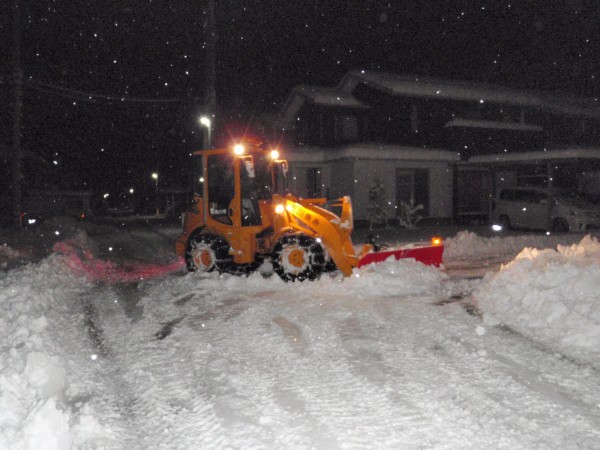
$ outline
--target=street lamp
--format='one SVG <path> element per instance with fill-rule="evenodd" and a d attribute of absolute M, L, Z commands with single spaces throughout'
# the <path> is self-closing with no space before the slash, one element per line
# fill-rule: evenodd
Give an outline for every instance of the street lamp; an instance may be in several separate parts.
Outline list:
<path fill-rule="evenodd" d="M 153 172 L 151 175 L 151 178 L 155 180 L 155 195 L 156 209 L 156 213 L 157 217 L 159 215 L 158 186 L 158 174 L 157 172 Z"/>
<path fill-rule="evenodd" d="M 212 147 L 211 134 L 211 120 L 209 117 L 205 116 L 201 116 L 199 119 L 199 123 L 207 128 L 207 132 L 203 134 L 203 146 L 205 149 L 209 149 Z"/>

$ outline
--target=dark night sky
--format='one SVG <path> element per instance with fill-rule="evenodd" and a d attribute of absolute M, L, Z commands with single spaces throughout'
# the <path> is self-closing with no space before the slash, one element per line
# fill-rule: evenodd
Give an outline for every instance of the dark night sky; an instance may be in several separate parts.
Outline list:
<path fill-rule="evenodd" d="M 579 96 L 594 97 L 599 94 L 600 8 L 597 1 L 413 1 L 333 1 L 217 0 L 217 91 L 221 124 L 233 117 L 249 122 L 265 111 L 277 111 L 295 84 L 336 85 L 348 70 L 362 68 L 488 82 L 519 88 L 565 91 Z M 27 154 L 28 184 L 32 184 L 32 170 L 41 171 L 59 187 L 149 186 L 149 173 L 156 168 L 166 175 L 170 164 L 177 165 L 201 144 L 201 129 L 196 121 L 201 109 L 204 90 L 205 37 L 204 32 L 206 1 L 126 0 L 78 1 L 21 0 L 22 22 L 22 59 L 25 76 L 23 146 Z M 11 101 L 9 44 L 2 46 L 2 95 L 5 105 Z M 10 15 L 2 15 L 3 42 L 10 42 L 11 28 Z M 10 120 L 3 118 L 2 146 L 10 146 Z M 101 94 L 91 99 L 82 93 Z"/>

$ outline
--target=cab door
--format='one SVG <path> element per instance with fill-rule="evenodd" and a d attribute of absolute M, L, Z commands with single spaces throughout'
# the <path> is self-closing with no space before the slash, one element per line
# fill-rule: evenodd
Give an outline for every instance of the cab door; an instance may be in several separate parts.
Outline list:
<path fill-rule="evenodd" d="M 224 235 L 224 230 L 230 231 L 228 227 L 232 226 L 234 217 L 233 212 L 230 208 L 235 197 L 235 160 L 232 154 L 225 153 L 207 154 L 205 165 L 206 178 L 205 176 L 205 195 L 207 207 L 207 222 L 213 227 L 217 229 L 218 233 Z"/>
<path fill-rule="evenodd" d="M 208 154 L 206 163 L 208 183 L 206 189 L 207 207 L 207 224 L 227 240 L 230 246 L 229 252 L 235 264 L 245 264 L 254 262 L 256 250 L 256 234 L 262 230 L 258 199 L 254 194 L 252 180 L 254 176 L 253 158 L 249 155 L 237 156 L 230 153 L 221 153 L 217 154 Z"/>

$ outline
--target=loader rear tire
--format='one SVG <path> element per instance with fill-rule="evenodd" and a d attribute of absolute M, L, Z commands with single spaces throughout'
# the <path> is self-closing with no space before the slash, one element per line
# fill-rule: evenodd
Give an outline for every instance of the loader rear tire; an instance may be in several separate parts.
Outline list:
<path fill-rule="evenodd" d="M 232 257 L 229 253 L 229 245 L 223 237 L 211 234 L 202 234 L 198 233 L 191 236 L 189 240 L 185 254 L 186 265 L 188 270 L 194 272 L 211 272 L 216 270 L 220 273 L 230 271 L 233 265 L 233 261 Z"/>
<path fill-rule="evenodd" d="M 274 247 L 271 259 L 274 271 L 285 281 L 295 281 L 314 280 L 323 272 L 325 265 L 325 260 L 323 247 L 314 239 L 305 235 L 289 235 L 281 238 Z"/>

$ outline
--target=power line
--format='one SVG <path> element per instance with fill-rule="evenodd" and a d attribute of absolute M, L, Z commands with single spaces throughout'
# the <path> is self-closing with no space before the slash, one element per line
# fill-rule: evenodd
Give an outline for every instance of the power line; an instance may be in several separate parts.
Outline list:
<path fill-rule="evenodd" d="M 77 96 L 69 95 L 65 93 L 61 93 L 53 91 L 52 90 L 32 85 L 27 84 L 25 87 L 30 89 L 49 94 L 57 95 L 62 97 L 67 98 L 74 100 L 84 100 L 81 96 Z"/>
<path fill-rule="evenodd" d="M 187 101 L 190 99 L 172 98 L 145 98 L 125 96 L 118 96 L 87 92 L 75 89 L 61 87 L 50 84 L 29 79 L 25 81 L 24 86 L 30 89 L 75 100 L 84 101 L 94 101 L 99 100 L 116 101 L 130 103 L 177 103 Z"/>

